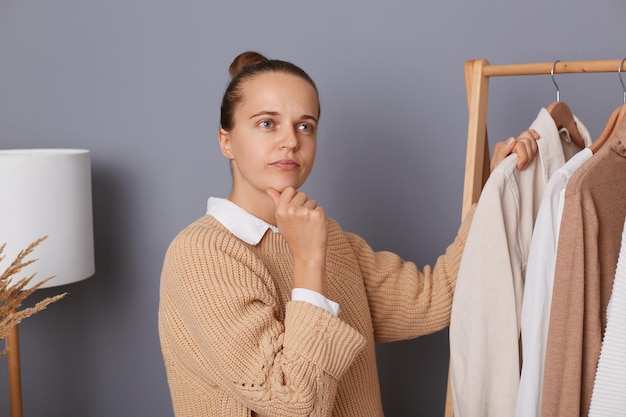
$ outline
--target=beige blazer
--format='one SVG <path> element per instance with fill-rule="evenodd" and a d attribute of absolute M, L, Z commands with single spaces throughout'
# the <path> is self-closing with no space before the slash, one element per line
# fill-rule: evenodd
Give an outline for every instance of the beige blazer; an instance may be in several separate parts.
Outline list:
<path fill-rule="evenodd" d="M 484 187 L 479 200 L 462 259 L 452 307 L 450 330 L 450 347 L 451 385 L 455 415 L 466 417 L 491 417 L 514 416 L 520 377 L 519 337 L 524 275 L 533 228 L 545 185 L 552 174 L 580 149 L 569 141 L 569 133 L 558 131 L 553 119 L 545 109 L 541 109 L 531 127 L 540 134 L 538 155 L 524 171 L 516 169 L 517 156 L 513 153 L 494 169 Z M 583 124 L 579 122 L 578 127 L 587 144 L 592 143 L 589 134 Z"/>

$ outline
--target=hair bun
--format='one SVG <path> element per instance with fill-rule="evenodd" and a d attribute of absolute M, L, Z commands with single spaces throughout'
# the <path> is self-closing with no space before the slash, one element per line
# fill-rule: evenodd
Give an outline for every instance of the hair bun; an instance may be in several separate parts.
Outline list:
<path fill-rule="evenodd" d="M 242 53 L 235 58 L 231 64 L 229 68 L 229 72 L 231 79 L 236 77 L 245 67 L 249 66 L 254 65 L 267 60 L 267 58 L 261 54 L 257 52 L 251 51 L 247 51 Z"/>

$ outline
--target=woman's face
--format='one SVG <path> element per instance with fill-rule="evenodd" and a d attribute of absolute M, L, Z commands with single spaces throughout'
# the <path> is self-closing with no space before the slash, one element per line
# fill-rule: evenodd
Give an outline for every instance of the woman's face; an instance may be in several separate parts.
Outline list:
<path fill-rule="evenodd" d="M 257 198 L 268 198 L 265 191 L 269 186 L 280 191 L 289 186 L 297 189 L 304 184 L 311 171 L 315 159 L 317 126 L 319 114 L 319 104 L 316 91 L 308 82 L 296 76 L 282 73 L 264 73 L 245 82 L 242 101 L 234 111 L 234 127 L 230 132 L 220 128 L 219 143 L 223 154 L 232 161 L 233 179 L 233 191 L 230 197 L 235 203 L 246 206 L 255 202 Z"/>

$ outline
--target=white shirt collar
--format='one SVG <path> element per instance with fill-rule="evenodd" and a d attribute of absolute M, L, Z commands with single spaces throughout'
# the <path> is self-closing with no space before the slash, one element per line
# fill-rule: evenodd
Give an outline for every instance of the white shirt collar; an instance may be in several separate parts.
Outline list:
<path fill-rule="evenodd" d="M 249 244 L 255 245 L 259 243 L 267 230 L 269 229 L 278 234 L 278 228 L 256 217 L 231 201 L 223 198 L 209 197 L 207 204 L 207 214 L 215 218 L 232 233 L 240 239 Z"/>

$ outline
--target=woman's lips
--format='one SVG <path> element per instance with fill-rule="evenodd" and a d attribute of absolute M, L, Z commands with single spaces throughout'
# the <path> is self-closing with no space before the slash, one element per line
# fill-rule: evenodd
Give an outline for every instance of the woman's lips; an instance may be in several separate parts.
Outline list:
<path fill-rule="evenodd" d="M 299 168 L 299 164 L 292 160 L 288 159 L 283 159 L 285 160 L 281 160 L 271 163 L 271 166 L 275 167 L 281 170 L 287 170 L 285 171 L 294 170 L 298 168 Z"/>

